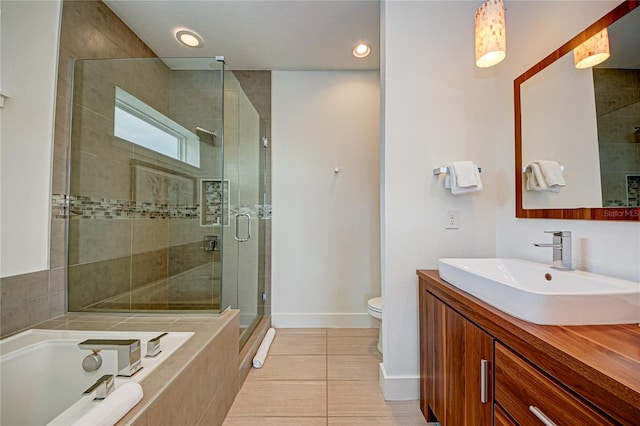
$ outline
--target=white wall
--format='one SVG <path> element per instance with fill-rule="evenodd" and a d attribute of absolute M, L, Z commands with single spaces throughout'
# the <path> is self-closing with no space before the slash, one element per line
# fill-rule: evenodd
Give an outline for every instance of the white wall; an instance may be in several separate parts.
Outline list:
<path fill-rule="evenodd" d="M 640 281 L 640 223 L 591 221 L 515 219 L 514 176 L 512 170 L 514 162 L 513 134 L 514 136 L 512 85 L 515 78 L 617 5 L 619 1 L 536 2 L 509 2 L 507 21 L 508 52 L 506 60 L 499 70 L 496 81 L 497 99 L 496 119 L 500 124 L 495 135 L 497 173 L 501 176 L 497 204 L 497 256 L 516 257 L 547 263 L 551 262 L 551 250 L 533 247 L 532 242 L 548 242 L 550 237 L 543 230 L 567 230 L 573 232 L 573 260 L 575 268 Z"/>
<path fill-rule="evenodd" d="M 383 211 L 382 215 L 384 359 L 381 376 L 386 399 L 414 399 L 418 397 L 418 319 L 415 268 L 437 268 L 438 257 L 458 257 L 491 256 L 516 257 L 548 263 L 552 260 L 550 251 L 533 247 L 531 243 L 548 239 L 542 231 L 550 229 L 566 229 L 574 232 L 574 264 L 578 268 L 637 280 L 640 275 L 640 226 L 636 223 L 609 223 L 590 221 L 523 220 L 515 219 L 513 80 L 523 72 L 615 6 L 619 1 L 583 2 L 555 2 L 511 1 L 507 11 L 507 59 L 489 70 L 474 67 L 473 31 L 475 10 L 481 1 L 432 1 L 418 2 L 388 1 L 383 3 L 381 21 L 383 52 L 381 82 L 383 104 Z M 485 189 L 482 193 L 456 197 L 448 194 L 431 174 L 431 169 L 454 160 L 469 159 L 482 166 Z M 443 221 L 446 210 L 459 210 L 461 229 L 444 231 Z"/>
<path fill-rule="evenodd" d="M 11 96 L 0 110 L 0 123 L 1 160 L 0 276 L 4 277 L 48 269 L 49 254 L 50 197 L 56 78 L 61 7 L 61 1 L 9 1 L 3 0 L 1 4 L 1 53 L 0 88 Z"/>
<path fill-rule="evenodd" d="M 279 72 L 272 72 L 272 201 L 274 208 L 272 222 L 272 323 L 278 327 L 361 327 L 376 326 L 375 321 L 367 313 L 367 299 L 380 295 L 379 202 L 379 79 L 377 72 Z"/>
<path fill-rule="evenodd" d="M 495 68 L 482 70 L 474 66 L 474 13 L 480 2 L 419 2 L 387 1 L 382 4 L 382 43 L 385 49 L 382 62 L 382 97 L 385 101 L 383 116 L 384 199 L 383 204 L 383 302 L 384 362 L 381 373 L 385 399 L 417 399 L 419 394 L 419 361 L 418 310 L 416 269 L 436 269 L 439 257 L 485 257 L 495 255 L 497 180 L 495 160 L 495 127 L 500 123 L 495 114 Z M 443 187 L 442 178 L 433 176 L 432 169 L 458 160 L 471 160 L 482 167 L 483 192 L 455 196 Z M 459 210 L 460 230 L 445 230 L 445 218 L 447 210 Z"/>
<path fill-rule="evenodd" d="M 573 53 L 570 53 L 561 58 L 521 85 L 522 147 L 522 158 L 524 166 L 538 160 L 555 160 L 566 168 L 563 173 L 566 183 L 559 193 L 527 191 L 525 186 L 526 178 L 523 179 L 523 207 L 527 209 L 554 208 L 602 207 L 602 198 L 595 93 L 592 69 L 575 69 Z"/>

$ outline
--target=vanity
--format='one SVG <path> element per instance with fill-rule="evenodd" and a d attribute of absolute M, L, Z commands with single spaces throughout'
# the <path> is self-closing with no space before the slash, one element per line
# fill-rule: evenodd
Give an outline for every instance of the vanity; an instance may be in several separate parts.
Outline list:
<path fill-rule="evenodd" d="M 640 425 L 640 328 L 638 324 L 583 326 L 555 326 L 534 324 L 509 315 L 441 279 L 438 270 L 419 270 L 420 358 L 420 407 L 427 421 L 438 421 L 442 426 L 481 425 Z"/>

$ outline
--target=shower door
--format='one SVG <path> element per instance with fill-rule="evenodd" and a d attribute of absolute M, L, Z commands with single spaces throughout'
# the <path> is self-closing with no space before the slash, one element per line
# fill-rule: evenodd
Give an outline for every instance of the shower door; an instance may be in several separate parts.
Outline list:
<path fill-rule="evenodd" d="M 261 153 L 262 148 L 261 128 L 264 132 L 258 113 L 231 71 L 225 71 L 224 92 L 224 179 L 229 181 L 229 226 L 225 228 L 223 242 L 223 306 L 227 305 L 240 310 L 241 346 L 249 335 L 264 312 L 262 293 L 264 289 L 264 274 L 259 273 L 265 265 L 259 260 L 264 257 L 264 240 L 260 217 L 264 168 Z"/>
<path fill-rule="evenodd" d="M 212 58 L 77 60 L 74 65 L 74 75 L 68 197 L 68 311 L 168 312 L 173 311 L 200 311 L 215 313 L 220 312 L 222 230 L 225 225 L 223 203 L 226 182 L 223 178 L 222 153 L 223 72 L 221 63 Z"/>

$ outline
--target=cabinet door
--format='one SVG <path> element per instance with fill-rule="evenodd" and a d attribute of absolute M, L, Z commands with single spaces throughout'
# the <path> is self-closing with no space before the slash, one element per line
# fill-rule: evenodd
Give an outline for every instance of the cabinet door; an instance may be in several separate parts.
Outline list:
<path fill-rule="evenodd" d="M 492 351 L 493 343 L 492 338 L 463 317 L 430 294 L 425 292 L 426 324 L 426 341 L 424 359 L 426 374 L 426 382 L 422 388 L 427 394 L 424 399 L 428 408 L 435 416 L 442 426 L 459 426 L 463 425 L 478 426 L 491 425 L 492 409 L 491 374 Z"/>

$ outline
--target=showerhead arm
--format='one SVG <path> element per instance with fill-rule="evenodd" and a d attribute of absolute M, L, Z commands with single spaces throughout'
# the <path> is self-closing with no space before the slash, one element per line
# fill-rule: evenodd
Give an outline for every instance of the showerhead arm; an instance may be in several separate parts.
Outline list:
<path fill-rule="evenodd" d="M 217 131 L 211 131 L 200 127 L 196 127 L 196 133 L 201 143 L 209 144 L 210 145 L 215 147 L 216 145 L 217 135 Z"/>
<path fill-rule="evenodd" d="M 196 133 L 200 132 L 203 133 L 204 133 L 213 137 L 217 137 L 217 131 L 210 131 L 201 127 L 197 126 L 196 129 Z"/>

